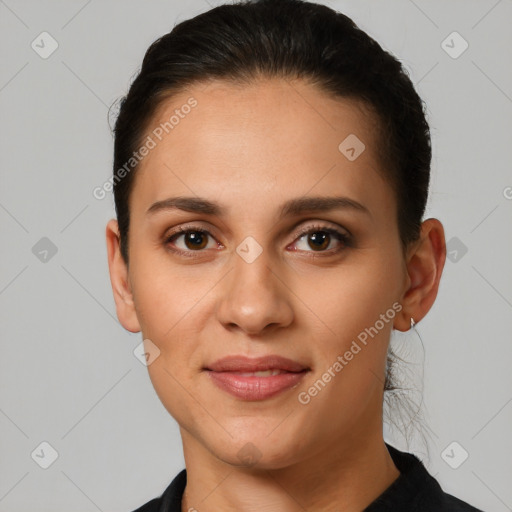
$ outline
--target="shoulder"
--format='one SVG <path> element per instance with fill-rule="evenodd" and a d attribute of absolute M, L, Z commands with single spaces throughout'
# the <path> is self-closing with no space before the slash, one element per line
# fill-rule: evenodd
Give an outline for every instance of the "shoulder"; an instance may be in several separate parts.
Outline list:
<path fill-rule="evenodd" d="M 181 512 L 181 505 L 182 497 L 186 484 L 186 470 L 184 469 L 179 473 L 178 473 L 160 497 L 155 498 L 133 511 L 134 512 Z"/>
<path fill-rule="evenodd" d="M 443 493 L 445 502 L 444 505 L 446 507 L 445 510 L 453 512 L 483 512 L 482 510 L 478 509 L 463 501 L 449 494 Z"/>
<path fill-rule="evenodd" d="M 430 475 L 419 458 L 410 453 L 402 452 L 387 444 L 388 450 L 398 470 L 400 471 L 400 475 L 387 490 L 368 507 L 364 512 L 396 512 L 400 511 L 415 512 L 484 512 L 449 494 L 445 493 L 436 479 Z"/>
<path fill-rule="evenodd" d="M 434 478 L 429 475 L 431 480 L 431 485 L 422 492 L 419 493 L 413 510 L 419 512 L 483 512 L 483 511 L 456 497 L 444 492 L 438 482 Z"/>

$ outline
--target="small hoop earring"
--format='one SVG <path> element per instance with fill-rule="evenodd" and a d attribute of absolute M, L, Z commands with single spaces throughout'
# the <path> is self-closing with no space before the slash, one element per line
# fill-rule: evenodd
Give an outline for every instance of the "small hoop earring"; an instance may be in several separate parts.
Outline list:
<path fill-rule="evenodd" d="M 411 318 L 411 329 L 413 329 L 415 327 L 416 323 L 412 317 Z"/>

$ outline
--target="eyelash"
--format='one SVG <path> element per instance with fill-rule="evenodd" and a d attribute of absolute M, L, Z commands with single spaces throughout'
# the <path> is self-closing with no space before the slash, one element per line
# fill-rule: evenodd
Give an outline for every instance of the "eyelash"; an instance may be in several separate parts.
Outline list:
<path fill-rule="evenodd" d="M 313 233 L 324 232 L 334 236 L 343 244 L 341 248 L 319 251 L 302 251 L 308 253 L 313 253 L 308 256 L 313 258 L 333 255 L 342 251 L 346 248 L 352 247 L 352 240 L 350 236 L 334 228 L 328 226 L 314 225 L 303 229 L 296 233 L 294 241 L 299 240 L 304 236 Z M 178 227 L 175 232 L 166 237 L 164 243 L 173 253 L 187 257 L 196 258 L 200 255 L 195 253 L 205 252 L 202 250 L 192 251 L 194 250 L 185 251 L 171 246 L 171 242 L 176 240 L 180 236 L 192 232 L 210 236 L 214 238 L 209 231 L 198 226 L 187 225 Z"/>

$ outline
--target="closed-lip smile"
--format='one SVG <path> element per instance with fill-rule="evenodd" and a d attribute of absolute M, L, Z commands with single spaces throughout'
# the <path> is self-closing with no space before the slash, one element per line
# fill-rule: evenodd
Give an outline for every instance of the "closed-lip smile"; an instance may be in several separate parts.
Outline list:
<path fill-rule="evenodd" d="M 250 358 L 246 356 L 228 356 L 217 360 L 203 368 L 217 387 L 240 399 L 247 400 L 263 400 L 274 396 L 288 389 L 298 385 L 310 368 L 293 360 L 277 355 L 268 355 L 255 358 Z"/>

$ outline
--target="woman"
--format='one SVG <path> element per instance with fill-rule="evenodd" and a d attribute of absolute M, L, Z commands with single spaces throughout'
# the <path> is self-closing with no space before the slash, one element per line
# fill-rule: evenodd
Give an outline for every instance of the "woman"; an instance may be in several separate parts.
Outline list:
<path fill-rule="evenodd" d="M 180 425 L 186 467 L 160 496 L 137 510 L 141 511 L 397 511 L 471 511 L 478 510 L 443 491 L 417 458 L 384 443 L 382 408 L 384 392 L 392 387 L 389 342 L 392 330 L 406 331 L 427 314 L 436 297 L 446 254 L 444 230 L 438 219 L 422 220 L 428 195 L 431 154 L 430 136 L 421 101 L 399 62 L 343 15 L 323 6 L 296 0 L 262 0 L 218 7 L 180 24 L 149 47 L 140 72 L 122 103 L 115 129 L 113 180 L 117 218 L 108 223 L 106 233 L 111 280 L 119 320 L 129 332 L 142 332 L 149 375 L 161 402 Z"/>

